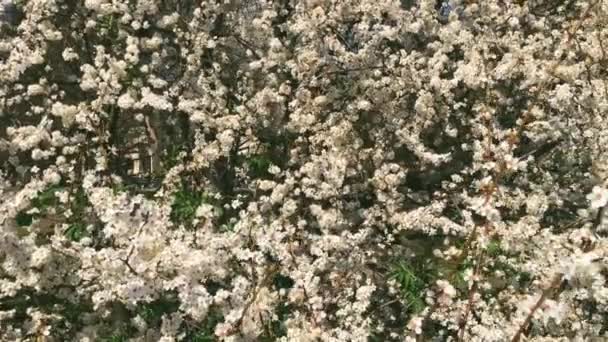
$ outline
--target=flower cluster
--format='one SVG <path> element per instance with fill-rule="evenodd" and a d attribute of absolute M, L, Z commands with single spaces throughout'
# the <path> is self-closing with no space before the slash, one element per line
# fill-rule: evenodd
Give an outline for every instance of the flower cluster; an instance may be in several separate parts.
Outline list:
<path fill-rule="evenodd" d="M 70 1 L 0 0 L 0 340 L 13 341 L 203 341 L 435 341 L 608 340 L 608 239 L 608 50 L 608 1 L 318 0 L 253 1 L 103 0 Z"/>

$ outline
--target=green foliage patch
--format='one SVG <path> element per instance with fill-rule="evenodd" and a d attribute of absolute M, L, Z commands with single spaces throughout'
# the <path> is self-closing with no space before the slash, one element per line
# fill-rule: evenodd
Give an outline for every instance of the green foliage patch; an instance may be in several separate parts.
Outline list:
<path fill-rule="evenodd" d="M 406 308 L 408 312 L 414 314 L 420 312 L 425 307 L 424 294 L 425 290 L 433 278 L 432 274 L 427 267 L 419 263 L 410 263 L 402 261 L 393 266 L 393 270 L 390 274 L 390 278 L 394 279 L 399 285 L 402 297 L 406 303 Z"/>
<path fill-rule="evenodd" d="M 212 307 L 209 312 L 207 317 L 204 322 L 199 325 L 193 326 L 188 329 L 189 331 L 184 341 L 199 342 L 211 342 L 218 341 L 214 333 L 216 326 L 220 323 L 224 321 L 224 317 L 217 309 Z"/>
<path fill-rule="evenodd" d="M 177 311 L 179 307 L 179 301 L 172 299 L 164 298 L 149 303 L 145 303 L 141 304 L 137 307 L 136 311 L 149 325 L 156 326 L 160 324 L 163 316 L 170 313 Z"/>
<path fill-rule="evenodd" d="M 87 196 L 82 187 L 69 188 L 63 185 L 53 185 L 42 191 L 31 201 L 31 206 L 28 208 L 19 212 L 16 216 L 15 220 L 19 227 L 29 227 L 35 219 L 41 219 L 52 216 L 59 217 L 69 209 L 71 213 L 67 221 L 68 226 L 64 233 L 71 241 L 80 241 L 83 237 L 87 235 L 86 225 L 87 219 L 87 209 L 90 204 Z M 69 199 L 68 203 L 61 203 L 57 197 L 57 193 L 61 191 L 73 191 Z"/>
<path fill-rule="evenodd" d="M 171 207 L 171 212 L 170 217 L 173 223 L 178 224 L 183 224 L 188 228 L 192 228 L 192 221 L 195 217 L 196 212 L 198 207 L 205 201 L 206 197 L 203 193 L 195 191 L 189 191 L 185 186 L 175 194 L 173 203 Z"/>

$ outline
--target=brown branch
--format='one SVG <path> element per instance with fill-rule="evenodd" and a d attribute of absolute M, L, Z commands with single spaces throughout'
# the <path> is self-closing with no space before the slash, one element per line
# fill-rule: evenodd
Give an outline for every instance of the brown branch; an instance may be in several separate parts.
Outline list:
<path fill-rule="evenodd" d="M 471 289 L 469 293 L 467 307 L 459 328 L 459 332 L 457 340 L 458 342 L 463 341 L 464 336 L 469 317 L 472 310 L 474 298 L 477 291 L 478 286 L 479 282 L 475 280 L 479 277 L 484 255 L 483 250 L 480 252 L 475 270 L 473 274 L 473 283 Z"/>
<path fill-rule="evenodd" d="M 469 254 L 469 250 L 474 240 L 477 235 L 478 226 L 474 226 L 465 243 L 461 252 L 456 260 L 455 264 L 457 265 L 463 262 Z M 438 301 L 436 301 L 431 307 L 423 318 L 421 324 L 424 329 L 425 322 L 429 320 L 431 316 L 439 306 Z M 446 275 L 446 279 L 451 279 L 458 273 L 458 269 L 456 268 Z M 417 338 L 418 342 L 422 336 L 422 334 Z"/>
<path fill-rule="evenodd" d="M 551 292 L 551 290 L 558 286 L 561 283 L 563 274 L 558 273 L 554 278 L 550 284 L 543 292 L 540 298 L 533 307 L 531 311 L 528 315 L 525 320 L 511 340 L 511 342 L 519 342 L 522 334 L 526 328 L 530 323 L 535 313 L 542 305 L 546 300 Z"/>
<path fill-rule="evenodd" d="M 597 233 L 598 228 L 600 228 L 603 222 L 604 217 L 608 209 L 608 205 L 602 206 L 604 207 L 599 208 L 595 218 L 594 219 L 592 227 L 592 232 Z"/>

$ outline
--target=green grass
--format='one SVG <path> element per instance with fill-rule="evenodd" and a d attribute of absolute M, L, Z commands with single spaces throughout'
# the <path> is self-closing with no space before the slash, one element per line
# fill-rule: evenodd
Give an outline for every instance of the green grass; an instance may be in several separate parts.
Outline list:
<path fill-rule="evenodd" d="M 400 288 L 402 297 L 406 303 L 406 309 L 411 313 L 417 313 L 423 310 L 425 305 L 424 296 L 424 292 L 430 279 L 424 268 L 417 265 L 415 266 L 406 262 L 399 262 L 394 266 L 390 276 L 392 279 L 396 280 Z"/>
<path fill-rule="evenodd" d="M 258 178 L 268 175 L 268 169 L 271 164 L 271 160 L 268 156 L 261 154 L 257 154 L 259 155 L 254 155 L 247 159 L 247 163 L 251 177 Z"/>
<path fill-rule="evenodd" d="M 86 210 L 90 204 L 87 196 L 83 188 L 79 187 L 74 195 L 70 204 L 72 215 L 69 220 L 69 226 L 65 233 L 68 238 L 73 241 L 80 241 L 81 238 L 87 235 L 86 226 Z"/>
<path fill-rule="evenodd" d="M 171 209 L 170 217 L 173 223 L 178 224 L 184 224 L 187 228 L 191 228 L 192 221 L 195 217 L 196 212 L 198 207 L 203 203 L 206 198 L 201 192 L 190 191 L 184 187 L 176 193 Z"/>
<path fill-rule="evenodd" d="M 188 189 L 188 186 L 183 186 L 175 195 L 171 208 L 170 220 L 177 225 L 183 225 L 188 229 L 193 229 L 192 222 L 195 218 L 198 207 L 204 204 L 208 204 L 214 206 L 215 216 L 221 223 L 218 228 L 220 232 L 226 232 L 233 231 L 236 223 L 228 220 L 222 220 L 222 218 L 226 219 L 226 213 L 222 206 L 221 201 L 214 198 L 205 192 Z"/>
<path fill-rule="evenodd" d="M 181 153 L 187 150 L 187 147 L 183 146 L 179 144 L 171 144 L 166 147 L 162 156 L 162 162 L 164 170 L 168 170 L 177 165 L 181 163 L 180 157 L 180 153 Z"/>
<path fill-rule="evenodd" d="M 98 28 L 99 26 L 99 36 L 103 38 L 111 41 L 115 41 L 118 37 L 119 31 L 119 20 L 112 14 L 106 15 L 100 18 Z"/>
<path fill-rule="evenodd" d="M 101 341 L 106 342 L 124 342 L 128 341 L 128 337 L 121 333 L 115 333 L 110 336 L 102 339 Z"/>

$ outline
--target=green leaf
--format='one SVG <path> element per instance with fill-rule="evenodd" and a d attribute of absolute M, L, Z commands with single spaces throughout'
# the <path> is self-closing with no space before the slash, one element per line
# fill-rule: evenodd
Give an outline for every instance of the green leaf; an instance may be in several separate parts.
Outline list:
<path fill-rule="evenodd" d="M 249 168 L 250 172 L 253 177 L 262 177 L 268 173 L 268 169 L 271 164 L 271 159 L 264 155 L 255 155 L 251 157 L 247 161 Z"/>
<path fill-rule="evenodd" d="M 54 185 L 39 193 L 37 197 L 32 200 L 32 206 L 39 209 L 39 210 L 43 211 L 47 208 L 54 205 L 58 202 L 57 198 L 55 195 L 57 191 L 63 190 L 63 187 L 58 185 Z"/>
<path fill-rule="evenodd" d="M 500 240 L 491 240 L 488 244 L 486 249 L 487 249 L 488 256 L 489 255 L 494 257 L 504 253 L 501 247 L 501 243 Z"/>
<path fill-rule="evenodd" d="M 129 339 L 127 337 L 122 334 L 118 333 L 116 333 L 110 336 L 102 340 L 105 342 L 125 342 Z"/>
<path fill-rule="evenodd" d="M 86 235 L 86 226 L 85 224 L 81 222 L 76 222 L 78 223 L 73 223 L 66 229 L 65 234 L 70 240 L 78 242 L 79 241 Z"/>
<path fill-rule="evenodd" d="M 201 192 L 191 191 L 185 188 L 183 188 L 175 194 L 174 201 L 171 206 L 172 210 L 170 216 L 172 221 L 177 224 L 183 224 L 189 227 L 195 216 L 197 208 L 203 203 L 205 197 Z"/>
<path fill-rule="evenodd" d="M 397 281 L 400 286 L 402 296 L 406 303 L 408 311 L 413 312 L 418 312 L 424 308 L 424 291 L 427 285 L 422 275 L 426 271 L 421 267 L 416 268 L 412 265 L 405 262 L 399 262 L 394 268 L 390 276 Z"/>

